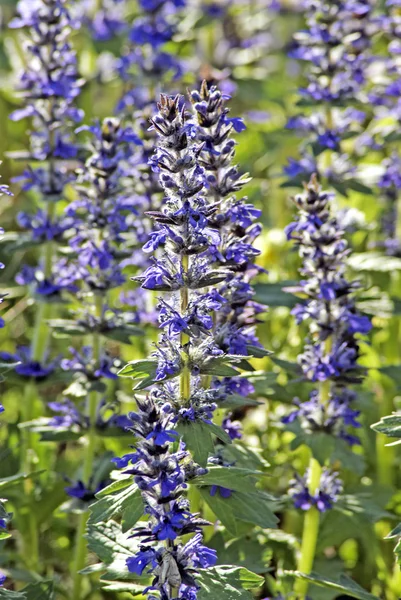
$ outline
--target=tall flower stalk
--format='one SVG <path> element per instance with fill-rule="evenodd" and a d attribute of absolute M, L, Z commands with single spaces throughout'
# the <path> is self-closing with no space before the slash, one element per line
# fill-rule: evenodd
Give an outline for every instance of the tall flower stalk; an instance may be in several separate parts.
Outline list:
<path fill-rule="evenodd" d="M 131 335 L 137 335 L 141 331 L 137 327 L 139 312 L 118 310 L 113 305 L 117 291 L 121 290 L 126 278 L 123 272 L 126 260 L 131 258 L 136 249 L 135 225 L 137 212 L 135 204 L 137 200 L 124 181 L 129 178 L 126 167 L 134 146 L 141 142 L 130 128 L 123 127 L 117 118 L 105 118 L 103 122 L 87 128 L 91 135 L 89 146 L 90 154 L 83 168 L 78 171 L 76 184 L 77 198 L 66 208 L 66 216 L 70 221 L 70 228 L 67 234 L 69 247 L 72 251 L 69 262 L 75 273 L 74 284 L 80 307 L 71 314 L 72 320 L 52 321 L 56 329 L 68 331 L 77 326 L 90 343 L 79 352 L 71 348 L 72 358 L 63 359 L 61 366 L 75 377 L 75 383 L 80 389 L 78 396 L 86 395 L 86 404 L 82 416 L 76 406 L 68 402 L 59 404 L 53 403 L 50 407 L 69 415 L 71 424 L 78 425 L 86 436 L 86 447 L 79 481 L 67 490 L 71 495 L 84 500 L 93 495 L 94 467 L 100 429 L 111 428 L 127 425 L 127 419 L 119 415 L 118 402 L 107 384 L 117 378 L 118 357 L 108 355 L 106 340 L 118 331 L 117 339 L 122 336 L 127 343 Z M 73 568 L 73 598 L 80 598 L 82 578 L 79 572 L 85 564 L 86 542 L 84 535 L 88 512 L 84 509 L 80 515 L 76 541 L 76 550 Z M 111 415 L 107 420 L 102 419 L 102 413 Z M 58 424 L 65 427 L 66 417 Z"/>
<path fill-rule="evenodd" d="M 317 385 L 306 402 L 296 401 L 297 409 L 286 418 L 284 422 L 298 421 L 303 430 L 312 435 L 320 431 L 341 440 L 351 446 L 360 442 L 350 429 L 360 426 L 357 420 L 359 413 L 353 406 L 357 395 L 352 386 L 361 382 L 364 372 L 358 364 L 360 353 L 359 336 L 367 334 L 371 328 L 370 320 L 357 311 L 353 296 L 358 287 L 358 283 L 347 281 L 345 260 L 349 253 L 343 230 L 332 211 L 333 195 L 322 190 L 314 176 L 301 195 L 295 196 L 294 201 L 299 211 L 299 217 L 286 230 L 288 239 L 293 240 L 298 247 L 302 262 L 300 273 L 304 278 L 294 291 L 306 298 L 306 303 L 297 305 L 293 311 L 297 323 L 308 322 L 309 336 L 299 360 L 305 379 Z M 303 535 L 298 570 L 309 575 L 313 567 L 320 520 L 319 513 L 330 509 L 337 499 L 342 487 L 337 475 L 330 471 L 329 456 L 325 467 L 313 455 L 305 478 L 297 477 L 291 490 L 296 507 L 306 510 Z M 306 581 L 301 580 L 296 583 L 296 590 L 303 599 L 306 595 L 308 586 Z"/>
<path fill-rule="evenodd" d="M 16 279 L 19 284 L 29 286 L 31 294 L 37 303 L 31 346 L 19 353 L 24 369 L 16 371 L 29 378 L 25 391 L 22 420 L 29 421 L 34 417 L 34 403 L 37 395 L 35 380 L 49 374 L 53 367 L 44 365 L 48 349 L 49 333 L 47 322 L 51 313 L 51 303 L 57 300 L 62 290 L 70 287 L 70 274 L 63 261 L 57 261 L 56 245 L 69 223 L 58 216 L 57 205 L 62 199 L 64 188 L 71 176 L 70 163 L 77 157 L 77 148 L 71 141 L 69 133 L 71 126 L 81 120 L 83 114 L 73 106 L 75 99 L 79 93 L 81 85 L 77 72 L 76 57 L 69 41 L 72 25 L 66 0 L 38 0 L 34 2 L 21 0 L 18 5 L 18 15 L 9 25 L 14 28 L 28 27 L 28 34 L 24 44 L 27 60 L 25 69 L 21 76 L 19 87 L 25 106 L 13 112 L 9 117 L 15 121 L 27 118 L 31 119 L 30 149 L 20 157 L 31 162 L 20 178 L 24 191 L 33 190 L 38 193 L 39 203 L 36 213 L 23 213 L 18 216 L 19 224 L 28 231 L 25 243 L 41 247 L 40 263 L 34 266 L 24 266 Z M 34 459 L 32 433 L 27 428 L 23 433 L 23 442 L 21 446 L 21 470 L 30 472 Z M 28 564 L 38 568 L 36 525 L 32 521 L 30 530 L 31 547 L 26 556 Z M 30 493 L 31 482 L 26 481 L 26 493 Z"/>
<path fill-rule="evenodd" d="M 183 434 L 187 426 L 211 425 L 215 407 L 228 395 L 210 377 L 239 374 L 235 366 L 244 358 L 237 351 L 232 352 L 228 341 L 223 345 L 218 328 L 219 312 L 228 301 L 220 292 L 224 281 L 228 285 L 239 275 L 241 265 L 245 273 L 250 253 L 249 238 L 237 240 L 239 261 L 229 256 L 224 238 L 229 236 L 231 219 L 238 209 L 238 202 L 228 196 L 244 184 L 236 169 L 228 166 L 233 157 L 234 142 L 228 139 L 234 123 L 241 124 L 241 120 L 229 119 L 220 92 L 214 88 L 209 92 L 204 83 L 201 100 L 198 92 L 191 92 L 195 115 L 188 112 L 183 97 L 162 96 L 152 124 L 158 135 L 158 146 L 151 166 L 158 172 L 165 196 L 161 210 L 146 213 L 158 224 L 143 250 L 154 253 L 153 261 L 143 274 L 135 278 L 146 289 L 164 293 L 158 301 L 160 327 L 162 332 L 151 360 L 131 362 L 121 373 L 137 379 L 136 390 L 144 389 L 153 383 L 146 400 L 137 399 L 138 412 L 130 415 L 137 440 L 134 452 L 116 460 L 118 467 L 128 467 L 127 473 L 134 474 L 149 521 L 134 528 L 133 536 L 142 540 L 135 555 L 127 560 L 128 570 L 139 575 L 146 572 L 154 575 L 151 589 L 157 589 L 163 598 L 187 598 L 195 596 L 198 586 L 194 578 L 196 568 L 214 565 L 216 554 L 202 545 L 201 528 L 208 523 L 192 512 L 183 492 L 194 477 L 204 474 L 210 450 L 195 452 L 196 461 L 202 455 L 200 467 L 193 461 L 182 443 L 176 448 L 182 434 L 189 449 L 193 449 L 192 436 Z M 214 189 L 209 171 L 213 143 L 215 160 L 220 156 L 217 172 L 222 176 L 221 189 Z M 227 443 L 239 435 L 235 425 L 227 420 L 224 426 L 233 436 L 216 427 L 217 435 Z M 186 545 L 181 537 L 189 532 L 196 534 Z M 222 321 L 226 323 L 228 313 L 235 317 L 232 309 L 222 313 Z M 200 119 L 200 113 L 209 115 L 210 121 Z M 214 495 L 218 487 L 214 485 L 209 494 Z M 226 497 L 232 492 L 221 488 Z M 235 334 L 239 327 L 234 319 Z M 202 124 L 212 128 L 206 132 Z M 206 134 L 210 141 L 208 148 L 205 138 Z M 236 247 L 236 240 L 232 240 L 232 248 Z M 249 219 L 258 215 L 248 214 Z"/>
<path fill-rule="evenodd" d="M 350 141 L 363 133 L 369 114 L 365 89 L 367 78 L 367 70 L 372 61 L 372 35 L 376 25 L 373 16 L 373 4 L 370 0 L 328 1 L 304 0 L 307 28 L 295 35 L 294 44 L 289 56 L 307 62 L 306 85 L 299 90 L 302 112 L 288 120 L 287 127 L 300 133 L 304 139 L 300 150 L 301 158 L 291 159 L 284 171 L 290 180 L 289 184 L 299 186 L 314 173 L 318 174 L 320 180 L 327 182 L 340 193 L 346 195 L 348 188 L 361 191 L 362 185 L 359 179 Z M 357 145 L 362 148 L 362 136 Z"/>

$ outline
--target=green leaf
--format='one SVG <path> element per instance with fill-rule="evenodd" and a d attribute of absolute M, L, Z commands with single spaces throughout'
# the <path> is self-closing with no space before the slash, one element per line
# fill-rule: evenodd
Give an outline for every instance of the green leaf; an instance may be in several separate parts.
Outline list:
<path fill-rule="evenodd" d="M 210 429 L 209 425 L 202 421 L 189 422 L 187 421 L 182 421 L 177 424 L 176 429 L 190 451 L 195 462 L 202 466 L 206 466 L 209 454 L 212 454 L 214 450 L 214 443 L 211 429 Z"/>
<path fill-rule="evenodd" d="M 278 366 L 282 369 L 287 372 L 291 375 L 301 376 L 302 374 L 300 366 L 297 363 L 288 361 L 286 360 L 280 359 L 274 356 L 271 356 L 270 359 Z"/>
<path fill-rule="evenodd" d="M 208 426 L 211 432 L 221 441 L 226 444 L 232 444 L 232 441 L 229 435 L 219 426 L 213 423 L 209 423 Z"/>
<path fill-rule="evenodd" d="M 371 428 L 377 432 L 381 433 L 390 437 L 401 439 L 401 415 L 395 414 L 383 417 L 380 421 L 372 425 Z"/>
<path fill-rule="evenodd" d="M 379 370 L 387 376 L 391 378 L 395 382 L 397 390 L 401 390 L 401 365 L 388 365 L 390 366 L 383 367 Z"/>
<path fill-rule="evenodd" d="M 45 472 L 45 470 L 36 471 L 28 474 L 18 474 L 0 479 L 0 490 L 3 490 L 7 488 L 15 485 L 25 480 L 29 479 L 33 479 Z"/>
<path fill-rule="evenodd" d="M 210 495 L 210 488 L 200 488 L 199 491 L 204 501 L 211 509 L 215 515 L 231 535 L 236 536 L 237 534 L 237 523 L 233 511 L 227 502 L 228 498 L 222 498 L 218 492 L 213 496 Z"/>
<path fill-rule="evenodd" d="M 23 591 L 17 592 L 0 588 L 0 600 L 27 600 L 27 597 Z"/>
<path fill-rule="evenodd" d="M 342 573 L 337 580 L 326 577 L 323 577 L 317 573 L 313 572 L 309 575 L 307 575 L 298 571 L 284 571 L 285 574 L 296 578 L 301 579 L 322 587 L 330 588 L 348 595 L 359 600 L 379 600 L 377 596 L 372 595 L 361 587 L 349 577 Z"/>
<path fill-rule="evenodd" d="M 262 304 L 272 307 L 280 307 L 282 306 L 292 308 L 297 304 L 298 300 L 293 294 L 285 292 L 283 288 L 296 285 L 297 282 L 293 281 L 283 281 L 278 283 L 267 283 L 257 284 L 254 286 L 255 292 L 254 300 Z"/>
<path fill-rule="evenodd" d="M 391 531 L 385 538 L 386 539 L 393 539 L 399 537 L 397 536 L 401 536 L 401 523 Z"/>
<path fill-rule="evenodd" d="M 136 484 L 131 484 L 130 486 L 106 496 L 90 505 L 90 514 L 88 522 L 91 525 L 106 522 L 113 517 L 122 515 L 123 519 L 123 532 L 133 527 L 143 514 L 144 510 L 141 494 Z"/>
<path fill-rule="evenodd" d="M 263 358 L 272 355 L 273 353 L 267 349 L 252 345 L 247 345 L 247 350 L 250 357 L 257 358 Z"/>
<path fill-rule="evenodd" d="M 88 545 L 88 549 L 96 554 L 99 558 L 106 566 L 112 564 L 115 559 L 123 559 L 133 555 L 137 550 L 137 544 L 135 540 L 131 538 L 129 533 L 123 534 L 118 524 L 111 520 L 106 523 L 101 523 L 93 525 L 88 525 L 87 535 Z"/>
<path fill-rule="evenodd" d="M 200 373 L 202 374 L 219 376 L 220 377 L 229 377 L 236 376 L 239 374 L 237 369 L 232 366 L 228 364 L 229 360 L 227 356 L 223 356 L 221 357 L 210 357 L 205 360 L 202 365 L 200 369 Z M 237 364 L 240 360 L 236 360 Z"/>
<path fill-rule="evenodd" d="M 77 425 L 75 425 L 70 428 L 64 428 L 60 427 L 56 428 L 48 425 L 49 419 L 45 418 L 40 418 L 35 420 L 23 423 L 18 426 L 22 429 L 25 429 L 40 434 L 40 440 L 45 441 L 64 442 L 77 440 L 85 434 L 85 431 Z"/>
<path fill-rule="evenodd" d="M 397 518 L 393 514 L 387 511 L 380 506 L 373 500 L 371 495 L 365 494 L 345 494 L 340 496 L 337 502 L 335 503 L 334 508 L 349 515 L 357 515 L 361 518 L 374 523 L 382 519 L 392 519 Z"/>
<path fill-rule="evenodd" d="M 226 498 L 222 498 L 217 490 L 214 496 L 210 496 L 210 488 L 204 488 L 200 487 L 200 492 L 203 498 L 221 522 L 233 535 L 237 535 L 237 520 L 247 523 L 259 526 L 265 529 L 275 528 L 278 521 L 272 510 L 273 501 L 271 497 L 256 489 L 254 492 L 233 491 L 230 497 Z"/>
<path fill-rule="evenodd" d="M 43 581 L 29 584 L 22 590 L 25 594 L 27 600 L 54 600 L 54 586 L 53 581 Z"/>
<path fill-rule="evenodd" d="M 116 583 L 109 583 L 103 586 L 103 590 L 107 591 L 119 593 L 120 592 L 126 592 L 131 594 L 135 596 L 138 595 L 142 595 L 144 586 L 139 585 L 134 583 L 126 582 L 120 582 Z"/>
<path fill-rule="evenodd" d="M 97 498 L 102 498 L 114 492 L 119 491 L 132 485 L 132 476 L 127 476 L 119 479 L 115 481 L 106 487 L 101 489 L 96 495 Z"/>
<path fill-rule="evenodd" d="M 376 252 L 365 252 L 361 253 L 352 253 L 347 260 L 349 267 L 358 272 L 364 271 L 391 272 L 401 270 L 401 259 L 396 257 L 392 257 Z"/>
<path fill-rule="evenodd" d="M 259 406 L 263 403 L 251 398 L 242 396 L 238 394 L 229 394 L 218 406 L 224 409 L 234 409 L 242 407 L 251 406 Z"/>
<path fill-rule="evenodd" d="M 153 379 L 156 373 L 157 365 L 157 360 L 153 359 L 140 359 L 131 361 L 120 370 L 117 374 L 123 377 L 131 377 L 135 379 L 141 379 L 149 377 Z"/>
<path fill-rule="evenodd" d="M 303 444 L 304 444 L 310 448 L 314 458 L 323 466 L 328 458 L 330 458 L 333 453 L 335 442 L 334 437 L 324 432 L 314 432 L 312 435 L 305 432 L 302 432 L 294 438 L 291 443 L 291 449 L 294 450 Z"/>
<path fill-rule="evenodd" d="M 243 468 L 219 466 L 210 466 L 206 474 L 198 476 L 191 480 L 191 484 L 198 486 L 209 486 L 216 485 L 233 490 L 242 491 L 249 485 L 253 488 L 255 487 L 256 477 L 261 475 L 261 472 Z"/>
<path fill-rule="evenodd" d="M 273 502 L 271 497 L 260 491 L 256 491 L 255 493 L 233 492 L 232 496 L 227 499 L 232 509 L 234 516 L 239 520 L 256 525 L 264 529 L 272 529 L 276 527 L 278 522 L 278 518 L 274 514 L 272 510 Z"/>
<path fill-rule="evenodd" d="M 227 566 L 222 565 L 207 569 L 199 569 L 196 575 L 196 579 L 200 589 L 197 595 L 198 600 L 209 600 L 213 599 L 226 600 L 253 600 L 253 595 L 247 590 L 260 587 L 264 583 L 264 578 L 249 571 L 243 567 Z"/>

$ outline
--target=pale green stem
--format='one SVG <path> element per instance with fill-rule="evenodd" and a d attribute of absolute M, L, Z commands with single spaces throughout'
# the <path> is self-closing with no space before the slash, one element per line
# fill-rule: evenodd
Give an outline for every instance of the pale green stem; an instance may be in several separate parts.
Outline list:
<path fill-rule="evenodd" d="M 312 570 L 316 551 L 319 530 L 320 516 L 318 509 L 313 506 L 305 513 L 303 529 L 301 548 L 298 564 L 298 570 L 303 573 L 310 574 Z M 322 473 L 322 467 L 312 456 L 309 465 L 309 475 L 308 488 L 313 496 L 319 486 Z M 299 579 L 295 582 L 294 589 L 298 598 L 305 600 L 309 585 L 308 581 Z M 330 381 L 323 381 L 319 387 L 319 392 L 320 400 L 324 406 L 328 404 L 330 393 Z"/>
<path fill-rule="evenodd" d="M 96 419 L 99 400 L 99 393 L 95 391 L 91 391 L 88 396 L 87 410 L 87 414 L 89 421 L 89 431 L 87 437 L 87 445 L 85 449 L 85 455 L 82 476 L 82 481 L 86 486 L 90 483 L 95 455 L 96 443 Z M 88 512 L 83 512 L 79 517 L 78 529 L 76 535 L 75 558 L 72 569 L 73 586 L 72 591 L 71 600 L 80 600 L 82 592 L 81 588 L 82 586 L 83 577 L 79 572 L 85 567 L 86 557 L 86 541 L 84 536 L 88 517 Z M 98 365 L 100 361 L 100 336 L 97 332 L 93 334 L 93 354 L 94 364 Z M 101 295 L 95 297 L 96 316 L 100 318 L 102 314 L 103 306 Z"/>
<path fill-rule="evenodd" d="M 180 376 L 180 397 L 183 401 L 190 399 L 191 387 L 190 372 L 186 364 Z M 189 298 L 188 287 L 182 287 L 180 294 L 180 305 L 181 315 L 183 315 L 187 309 Z M 182 266 L 185 274 L 188 270 L 189 264 L 189 258 L 186 254 L 182 258 Z M 184 333 L 181 333 L 181 347 L 188 343 L 189 339 L 188 335 Z M 186 363 L 187 360 L 187 356 L 185 352 L 183 352 L 182 355 Z"/>

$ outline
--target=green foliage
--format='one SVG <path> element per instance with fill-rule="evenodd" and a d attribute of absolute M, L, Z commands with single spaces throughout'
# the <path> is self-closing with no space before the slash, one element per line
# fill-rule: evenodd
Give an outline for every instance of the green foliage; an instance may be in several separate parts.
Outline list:
<path fill-rule="evenodd" d="M 286 571 L 286 575 L 300 579 L 305 580 L 318 586 L 329 588 L 348 595 L 359 600 L 378 600 L 377 596 L 372 595 L 362 588 L 345 574 L 340 575 L 338 579 L 334 580 L 326 577 L 323 577 L 318 574 L 313 572 L 309 575 L 296 571 Z"/>

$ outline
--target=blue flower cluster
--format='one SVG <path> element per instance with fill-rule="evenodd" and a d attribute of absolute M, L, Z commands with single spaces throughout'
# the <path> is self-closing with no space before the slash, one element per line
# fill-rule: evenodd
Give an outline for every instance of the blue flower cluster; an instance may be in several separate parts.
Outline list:
<path fill-rule="evenodd" d="M 33 243 L 47 243 L 58 240 L 70 223 L 64 217 L 58 218 L 55 205 L 61 198 L 65 185 L 74 178 L 73 171 L 78 155 L 78 148 L 71 138 L 70 131 L 83 117 L 82 111 L 74 107 L 74 102 L 80 91 L 82 80 L 78 77 L 76 56 L 71 46 L 69 39 L 73 23 L 65 0 L 21 0 L 18 4 L 18 16 L 9 23 L 12 28 L 29 27 L 29 35 L 24 46 L 30 59 L 20 79 L 20 88 L 25 107 L 16 110 L 9 117 L 15 121 L 27 118 L 32 118 L 33 129 L 30 133 L 30 150 L 26 153 L 18 153 L 18 157 L 40 164 L 36 167 L 29 166 L 18 179 L 22 181 L 24 190 L 37 189 L 44 204 L 35 214 L 19 214 L 18 219 L 20 226 L 28 230 Z M 63 288 L 71 290 L 71 273 L 64 260 L 56 262 L 49 252 L 38 267 L 24 266 L 16 281 L 22 285 L 33 285 L 35 293 L 48 297 L 59 294 Z"/>
<path fill-rule="evenodd" d="M 386 118 L 387 125 L 384 130 L 376 128 L 371 138 L 370 147 L 374 150 L 381 150 L 383 158 L 381 164 L 383 171 L 378 181 L 378 185 L 384 206 L 382 217 L 382 240 L 380 244 L 388 255 L 401 257 L 401 241 L 399 237 L 399 214 L 398 203 L 401 187 L 400 169 L 401 165 L 401 158 L 398 148 L 399 126 L 401 119 L 401 89 L 400 80 L 401 72 L 399 59 L 401 47 L 401 38 L 399 8 L 399 3 L 388 0 L 380 20 L 381 29 L 386 35 L 388 41 L 387 54 L 376 57 L 376 68 L 380 76 L 369 93 L 369 98 L 375 109 L 375 122 Z"/>
<path fill-rule="evenodd" d="M 78 199 L 70 203 L 66 210 L 66 216 L 71 220 L 69 245 L 74 252 L 72 261 L 75 271 L 75 282 L 85 292 L 105 293 L 103 307 L 107 306 L 107 293 L 115 287 L 121 286 L 125 280 L 122 270 L 125 266 L 124 259 L 130 259 L 137 243 L 137 237 L 133 238 L 131 231 L 140 230 L 136 225 L 137 201 L 129 187 L 130 178 L 127 169 L 127 161 L 132 155 L 134 146 L 141 142 L 131 128 L 124 128 L 117 118 L 105 118 L 102 123 L 79 129 L 88 130 L 92 134 L 89 146 L 90 154 L 83 168 L 79 170 L 76 184 Z M 124 180 L 129 181 L 125 187 Z"/>
<path fill-rule="evenodd" d="M 287 227 L 286 232 L 288 239 L 296 243 L 303 261 L 301 273 L 304 278 L 293 291 L 307 298 L 292 310 L 298 324 L 307 321 L 309 325 L 309 336 L 299 362 L 306 379 L 316 383 L 330 381 L 329 397 L 323 400 L 315 389 L 307 402 L 298 403 L 298 409 L 286 418 L 287 423 L 299 418 L 303 428 L 310 432 L 323 431 L 344 439 L 351 445 L 359 442 L 358 438 L 348 432 L 348 427 L 358 427 L 358 412 L 351 407 L 357 395 L 347 386 L 360 381 L 364 371 L 358 366 L 359 350 L 359 336 L 368 334 L 372 326 L 369 318 L 359 313 L 356 309 L 353 294 L 359 285 L 347 281 L 345 259 L 349 252 L 342 228 L 335 217 L 331 216 L 330 205 L 333 195 L 322 190 L 316 179 L 312 178 L 302 194 L 295 196 L 294 201 L 299 211 L 298 219 Z"/>
<path fill-rule="evenodd" d="M 342 491 L 342 483 L 337 473 L 324 468 L 321 477 L 319 487 L 312 494 L 308 487 L 309 474 L 308 469 L 303 477 L 296 474 L 294 479 L 290 483 L 289 493 L 294 502 L 294 506 L 302 510 L 307 511 L 314 505 L 321 513 L 331 509 L 338 498 Z"/>
<path fill-rule="evenodd" d="M 306 138 L 301 150 L 301 159 L 291 160 L 284 173 L 299 184 L 314 173 L 318 173 L 320 179 L 325 178 L 331 182 L 340 184 L 355 175 L 354 166 L 344 152 L 342 140 L 356 135 L 361 132 L 366 118 L 366 111 L 361 109 L 366 101 L 363 91 L 366 81 L 366 71 L 372 60 L 371 50 L 372 34 L 375 23 L 372 0 L 304 0 L 302 4 L 306 11 L 307 29 L 296 34 L 290 56 L 308 62 L 307 85 L 299 90 L 301 97 L 300 105 L 306 108 L 305 113 L 289 119 L 288 128 L 297 130 Z M 336 160 L 329 163 L 324 159 L 327 151 L 336 153 Z"/>
<path fill-rule="evenodd" d="M 118 61 L 117 68 L 119 74 L 128 89 L 124 94 L 117 108 L 120 111 L 149 110 L 160 90 L 160 86 L 168 74 L 168 81 L 179 79 L 183 72 L 183 66 L 178 58 L 163 47 L 173 39 L 177 26 L 177 13 L 185 8 L 187 0 L 139 0 L 138 7 L 140 11 L 129 28 L 128 43 L 125 51 Z"/>
<path fill-rule="evenodd" d="M 331 213 L 332 194 L 324 191 L 313 176 L 303 193 L 293 199 L 299 211 L 299 217 L 286 228 L 287 239 L 295 241 L 302 259 L 301 274 L 303 278 L 298 287 L 291 289 L 306 299 L 304 303 L 297 305 L 292 311 L 298 324 L 306 321 L 309 326 L 309 337 L 306 341 L 303 353 L 299 357 L 299 363 L 306 379 L 317 384 L 317 388 L 310 393 L 309 401 L 304 402 L 294 399 L 298 408 L 282 420 L 287 424 L 297 420 L 306 433 L 323 432 L 345 441 L 350 446 L 360 443 L 358 437 L 348 430 L 361 426 L 357 420 L 360 412 L 353 408 L 357 393 L 348 387 L 361 381 L 364 372 L 358 364 L 360 354 L 359 337 L 368 333 L 372 327 L 369 318 L 359 313 L 355 306 L 353 295 L 359 284 L 347 281 L 345 260 L 349 252 L 341 225 Z M 308 475 L 298 479 L 292 493 L 296 506 L 307 510 L 313 502 L 321 511 L 328 509 L 336 501 L 341 486 L 335 476 L 323 471 L 317 491 L 311 495 L 307 487 Z"/>
<path fill-rule="evenodd" d="M 134 452 L 113 460 L 119 468 L 127 468 L 125 473 L 134 474 L 134 479 L 141 492 L 148 521 L 144 524 L 137 525 L 131 534 L 139 540 L 137 553 L 126 560 L 129 571 L 137 575 L 152 574 L 152 583 L 144 592 L 152 599 L 156 590 L 162 600 L 177 598 L 184 600 L 194 600 L 198 586 L 194 576 L 198 568 L 206 568 L 215 564 L 217 559 L 215 551 L 204 546 L 202 542 L 202 527 L 209 523 L 198 515 L 191 513 L 188 501 L 183 495 L 187 486 L 186 481 L 206 471 L 193 464 L 182 443 L 175 452 L 172 445 L 178 441 L 178 433 L 173 429 L 178 418 L 172 405 L 168 402 L 161 405 L 159 396 L 155 390 L 150 392 L 147 399 L 137 400 L 138 412 L 129 414 L 132 422 L 131 428 L 136 437 Z M 195 534 L 184 544 L 181 538 L 186 534 Z"/>
<path fill-rule="evenodd" d="M 257 315 L 265 309 L 253 300 L 254 292 L 251 285 L 252 278 L 259 272 L 254 262 L 260 252 L 253 245 L 261 230 L 261 225 L 255 222 L 262 213 L 244 198 L 238 198 L 235 194 L 240 193 L 242 188 L 251 179 L 246 175 L 242 175 L 234 162 L 236 141 L 232 138 L 232 131 L 239 133 L 246 128 L 241 118 L 230 118 L 227 103 L 229 96 L 223 94 L 214 86 L 210 87 L 204 82 L 200 90 L 191 92 L 191 102 L 196 113 L 197 127 L 197 139 L 203 144 L 198 163 L 203 169 L 203 178 L 206 194 L 210 202 L 216 205 L 217 209 L 211 220 L 212 225 L 219 233 L 219 243 L 210 245 L 208 251 L 215 265 L 230 270 L 224 281 L 217 285 L 216 289 L 224 301 L 217 310 L 214 321 L 214 335 L 217 345 L 226 353 L 237 355 L 249 355 L 253 346 L 261 346 L 256 336 Z M 225 394 L 232 394 L 237 378 L 226 378 L 222 381 L 214 381 L 215 387 L 219 389 L 223 400 Z M 248 381 L 247 395 L 254 390 Z M 246 379 L 241 385 L 246 387 Z"/>
<path fill-rule="evenodd" d="M 127 28 L 127 24 L 125 18 L 125 12 L 126 4 L 124 0 L 102 0 L 101 5 L 95 0 L 80 0 L 74 8 L 81 25 L 87 26 L 93 39 L 103 42 L 110 40 L 124 32 Z"/>
<path fill-rule="evenodd" d="M 146 400 L 137 400 L 139 412 L 130 414 L 138 440 L 135 452 L 115 461 L 119 467 L 135 466 L 127 472 L 133 473 L 144 498 L 149 524 L 135 528 L 134 535 L 146 538 L 137 555 L 127 561 L 130 570 L 141 575 L 145 569 L 155 575 L 154 583 L 163 598 L 193 598 L 196 591 L 194 568 L 211 566 L 216 560 L 214 553 L 202 546 L 200 528 L 205 522 L 190 513 L 187 501 L 182 496 L 188 480 L 202 470 L 191 462 L 181 441 L 179 451 L 173 452 L 171 444 L 180 442 L 175 426 L 180 423 L 211 423 L 216 405 L 229 393 L 251 391 L 247 380 L 241 385 L 238 377 L 212 381 L 213 376 L 236 374 L 235 366 L 257 343 L 254 331 L 256 311 L 249 282 L 256 271 L 253 261 L 257 253 L 251 245 L 261 228 L 253 223 L 260 214 L 250 204 L 236 199 L 235 194 L 247 180 L 232 163 L 235 145 L 230 132 L 245 128 L 241 120 L 227 117 L 226 99 L 215 87 L 208 88 L 205 82 L 200 91 L 191 92 L 192 113 L 188 111 L 183 97 L 162 96 L 151 125 L 158 135 L 158 145 L 150 164 L 160 179 L 165 195 L 161 208 L 145 213 L 157 224 L 143 250 L 155 256 L 146 270 L 135 278 L 145 289 L 168 293 L 158 300 L 160 334 L 154 358 L 156 365 L 153 386 Z M 239 424 L 226 417 L 222 427 L 232 440 L 241 437 Z M 211 492 L 228 497 L 232 491 L 212 485 Z M 176 542 L 184 533 L 195 533 L 186 545 Z M 163 548 L 154 544 L 161 541 L 167 542 Z"/>

